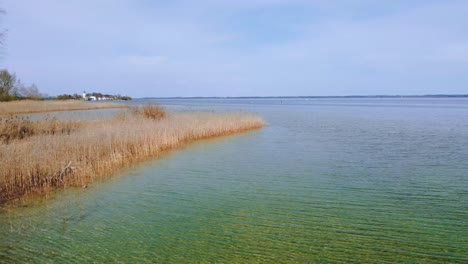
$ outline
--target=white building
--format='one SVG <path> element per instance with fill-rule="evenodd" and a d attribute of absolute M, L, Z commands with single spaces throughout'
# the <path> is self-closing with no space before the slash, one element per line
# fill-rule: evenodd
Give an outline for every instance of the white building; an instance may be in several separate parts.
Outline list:
<path fill-rule="evenodd" d="M 82 95 L 83 100 L 91 101 L 95 101 L 99 99 L 98 98 L 94 96 L 87 96 L 87 93 L 84 91 Z"/>

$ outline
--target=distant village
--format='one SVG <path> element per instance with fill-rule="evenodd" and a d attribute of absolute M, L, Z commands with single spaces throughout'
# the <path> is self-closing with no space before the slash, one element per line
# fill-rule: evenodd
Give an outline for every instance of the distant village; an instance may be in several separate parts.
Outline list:
<path fill-rule="evenodd" d="M 76 100 L 95 101 L 116 100 L 129 100 L 133 99 L 129 96 L 114 95 L 98 93 L 95 92 L 91 93 L 86 93 L 86 91 L 85 91 L 81 94 L 83 95 L 75 94 L 71 95 L 69 94 L 65 94 L 57 96 L 56 99 L 61 100 Z"/>

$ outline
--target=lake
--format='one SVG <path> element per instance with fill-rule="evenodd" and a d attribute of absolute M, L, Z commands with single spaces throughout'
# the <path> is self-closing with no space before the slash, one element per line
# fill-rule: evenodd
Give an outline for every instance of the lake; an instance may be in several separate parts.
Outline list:
<path fill-rule="evenodd" d="M 88 189 L 69 189 L 58 192 L 49 199 L 15 208 L 0 209 L 0 262 L 68 262 L 72 263 L 95 262 L 260 262 L 409 263 L 468 263 L 468 98 L 280 99 L 271 99 L 170 99 L 136 100 L 130 104 L 160 103 L 173 111 L 206 110 L 210 111 L 239 110 L 253 112 L 263 116 L 268 125 L 257 131 L 197 142 L 157 160 L 136 165 L 103 182 L 93 184 Z"/>

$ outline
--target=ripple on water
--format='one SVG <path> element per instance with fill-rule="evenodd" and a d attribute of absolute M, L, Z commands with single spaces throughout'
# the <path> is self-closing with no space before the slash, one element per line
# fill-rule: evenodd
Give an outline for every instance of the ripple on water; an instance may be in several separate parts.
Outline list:
<path fill-rule="evenodd" d="M 435 102 L 399 101 L 339 102 L 324 104 L 320 101 L 280 104 L 262 101 L 257 104 L 225 103 L 221 100 L 216 108 L 247 108 L 263 114 L 269 125 L 262 130 L 237 136 L 200 142 L 158 161 L 144 164 L 101 184 L 96 184 L 85 190 L 67 190 L 44 204 L 0 213 L 0 262 L 187 262 L 339 262 L 468 263 L 468 180 L 468 148 L 468 121 L 467 108 L 457 101 L 454 107 L 446 107 L 451 101 Z M 189 108 L 206 107 L 203 102 L 190 101 Z M 168 102 L 183 110 L 185 103 L 175 100 Z"/>

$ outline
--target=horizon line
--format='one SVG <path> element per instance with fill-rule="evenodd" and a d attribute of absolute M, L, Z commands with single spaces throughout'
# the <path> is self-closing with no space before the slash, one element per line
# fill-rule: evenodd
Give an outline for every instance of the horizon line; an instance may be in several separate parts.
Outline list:
<path fill-rule="evenodd" d="M 340 95 L 335 95 L 315 96 L 311 95 L 307 96 L 181 96 L 147 97 L 139 97 L 133 99 L 242 99 L 263 98 L 267 99 L 284 98 L 313 98 L 317 99 L 324 98 L 468 98 L 468 94 L 427 94 L 425 95 Z"/>

